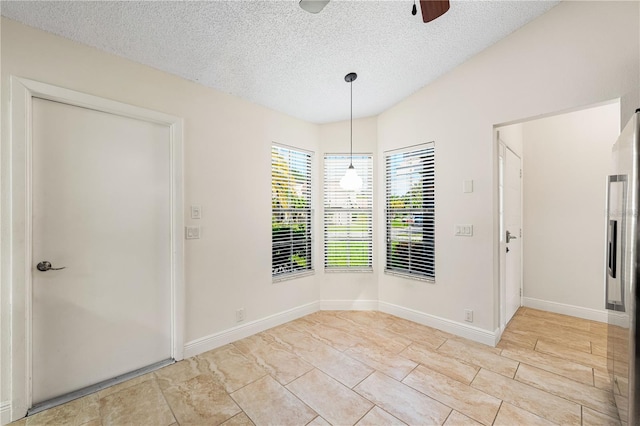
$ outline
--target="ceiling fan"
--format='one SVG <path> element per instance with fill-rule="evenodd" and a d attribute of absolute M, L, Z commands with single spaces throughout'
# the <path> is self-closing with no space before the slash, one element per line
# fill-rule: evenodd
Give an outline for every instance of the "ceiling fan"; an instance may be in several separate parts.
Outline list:
<path fill-rule="evenodd" d="M 450 7 L 449 0 L 420 0 L 420 6 L 424 23 L 430 22 L 446 13 Z M 328 4 L 330 0 L 300 0 L 299 3 L 300 7 L 306 11 L 315 14 L 320 12 Z M 416 16 L 417 8 L 414 0 L 412 14 Z"/>
<path fill-rule="evenodd" d="M 449 0 L 420 0 L 420 6 L 424 23 L 430 22 L 441 16 L 448 11 L 450 7 Z M 412 12 L 414 16 L 416 13 L 416 9 L 415 0 Z"/>

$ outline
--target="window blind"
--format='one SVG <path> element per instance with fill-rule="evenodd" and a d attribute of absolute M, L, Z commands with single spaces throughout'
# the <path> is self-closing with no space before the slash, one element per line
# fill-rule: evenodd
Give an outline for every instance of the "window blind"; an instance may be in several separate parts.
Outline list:
<path fill-rule="evenodd" d="M 312 270 L 312 234 L 311 185 L 311 157 L 310 153 L 276 145 L 273 145 L 271 153 L 272 169 L 272 277 L 277 278 L 283 278 Z"/>
<path fill-rule="evenodd" d="M 341 189 L 340 181 L 348 168 L 351 160 L 349 155 L 339 154 L 326 154 L 324 158 L 323 212 L 324 234 L 324 266 L 326 270 L 372 270 L 372 255 L 373 179 L 372 154 L 359 154 L 353 156 L 353 165 L 363 182 L 362 189 L 355 191 Z"/>
<path fill-rule="evenodd" d="M 386 197 L 386 260 L 385 271 L 427 280 L 435 280 L 435 149 L 433 143 L 416 146 L 402 151 L 385 153 Z"/>

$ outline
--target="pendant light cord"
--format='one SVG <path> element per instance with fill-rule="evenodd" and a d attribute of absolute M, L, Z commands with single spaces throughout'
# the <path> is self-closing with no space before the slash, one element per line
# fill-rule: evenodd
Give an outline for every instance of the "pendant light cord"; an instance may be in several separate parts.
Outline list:
<path fill-rule="evenodd" d="M 350 168 L 353 168 L 353 149 L 352 145 L 353 137 L 353 88 L 352 83 L 353 85 L 353 79 L 350 83 L 351 95 L 350 94 L 351 99 L 350 104 Z"/>

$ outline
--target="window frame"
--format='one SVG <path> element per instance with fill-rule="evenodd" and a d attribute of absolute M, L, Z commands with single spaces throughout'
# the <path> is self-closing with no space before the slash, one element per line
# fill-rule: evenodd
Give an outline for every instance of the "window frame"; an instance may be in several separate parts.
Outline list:
<path fill-rule="evenodd" d="M 323 158 L 323 265 L 325 272 L 348 272 L 361 273 L 373 272 L 374 250 L 373 225 L 374 219 L 374 194 L 373 190 L 374 164 L 374 153 L 353 153 L 353 164 L 358 174 L 363 180 L 363 190 L 357 191 L 365 196 L 364 207 L 330 207 L 330 201 L 341 202 L 341 198 L 346 196 L 350 191 L 339 189 L 339 180 L 345 173 L 351 161 L 351 156 L 347 153 L 324 153 Z M 356 259 L 352 265 L 329 266 L 329 242 L 343 242 L 347 244 L 361 242 L 366 246 L 366 266 L 359 263 Z M 366 229 L 364 238 L 351 235 L 347 237 L 337 238 L 330 238 L 328 227 L 330 223 L 329 218 L 331 214 L 348 215 L 349 228 L 353 222 L 353 215 L 365 215 L 366 219 L 360 226 L 364 225 Z M 349 256 L 351 249 L 347 248 L 345 252 L 347 256 L 347 262 L 351 263 Z M 338 226 L 335 222 L 331 221 L 331 226 Z M 337 185 L 336 191 L 328 192 Z M 330 200 L 329 194 L 334 195 Z"/>
<path fill-rule="evenodd" d="M 436 231 L 435 227 L 436 213 L 436 163 L 435 142 L 427 142 L 384 152 L 384 159 L 385 201 L 384 208 L 385 230 L 385 259 L 384 272 L 391 275 L 395 275 L 411 279 L 435 283 L 436 279 Z M 423 154 L 425 159 L 418 164 L 419 172 L 425 174 L 421 185 L 427 185 L 428 191 L 422 191 L 421 207 L 391 207 L 392 192 L 395 186 L 411 183 L 411 179 L 403 182 L 400 177 L 392 181 L 392 161 L 399 165 L 397 155 L 405 159 L 413 157 L 418 158 Z M 399 244 L 405 245 L 404 250 L 407 254 L 409 261 L 392 263 L 394 246 L 396 251 Z M 397 224 L 398 216 L 407 215 L 407 225 Z M 417 261 L 415 267 L 411 266 L 411 258 L 415 253 Z M 418 228 L 412 224 L 417 222 L 419 216 L 421 223 Z M 406 227 L 407 231 L 401 235 L 400 227 Z M 422 244 L 412 244 L 414 238 Z M 416 166 L 407 165 L 402 167 L 408 168 Z M 409 194 L 409 189 L 402 196 Z"/>
<path fill-rule="evenodd" d="M 271 214 L 272 220 L 271 239 L 272 257 L 271 255 L 272 282 L 279 282 L 298 278 L 315 274 L 314 259 L 315 252 L 314 247 L 314 217 L 313 202 L 314 185 L 313 173 L 314 153 L 305 149 L 273 142 L 271 145 L 271 176 L 272 196 L 271 201 L 272 205 Z M 303 240 L 305 255 L 304 259 L 307 263 L 307 265 L 298 269 L 278 273 L 274 274 L 275 269 L 274 264 L 274 255 L 276 248 L 276 243 L 274 240 L 274 227 L 276 214 L 282 214 L 295 213 L 302 212 L 306 217 L 303 222 L 297 222 L 297 224 L 304 223 L 306 226 Z M 287 167 L 291 167 L 291 155 L 302 155 L 305 161 L 298 161 L 298 164 L 305 164 L 306 179 L 297 182 L 297 184 L 301 184 L 307 187 L 302 189 L 307 206 L 303 208 L 274 208 L 274 188 L 276 184 L 274 180 L 274 154 L 275 150 L 288 152 Z M 290 250 L 293 252 L 296 243 L 293 240 L 293 235 L 289 242 Z M 296 179 L 292 180 L 296 185 Z M 293 262 L 289 258 L 289 263 Z M 282 246 L 287 247 L 283 243 Z"/>

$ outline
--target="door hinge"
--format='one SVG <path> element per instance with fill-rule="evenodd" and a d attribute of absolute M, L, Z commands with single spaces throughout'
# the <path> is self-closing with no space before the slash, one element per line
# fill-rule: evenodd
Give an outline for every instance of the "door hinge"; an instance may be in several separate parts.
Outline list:
<path fill-rule="evenodd" d="M 522 178 L 523 172 L 522 174 L 522 169 L 520 169 L 520 178 Z"/>
<path fill-rule="evenodd" d="M 520 238 L 522 238 L 522 228 L 520 228 L 519 233 Z"/>

